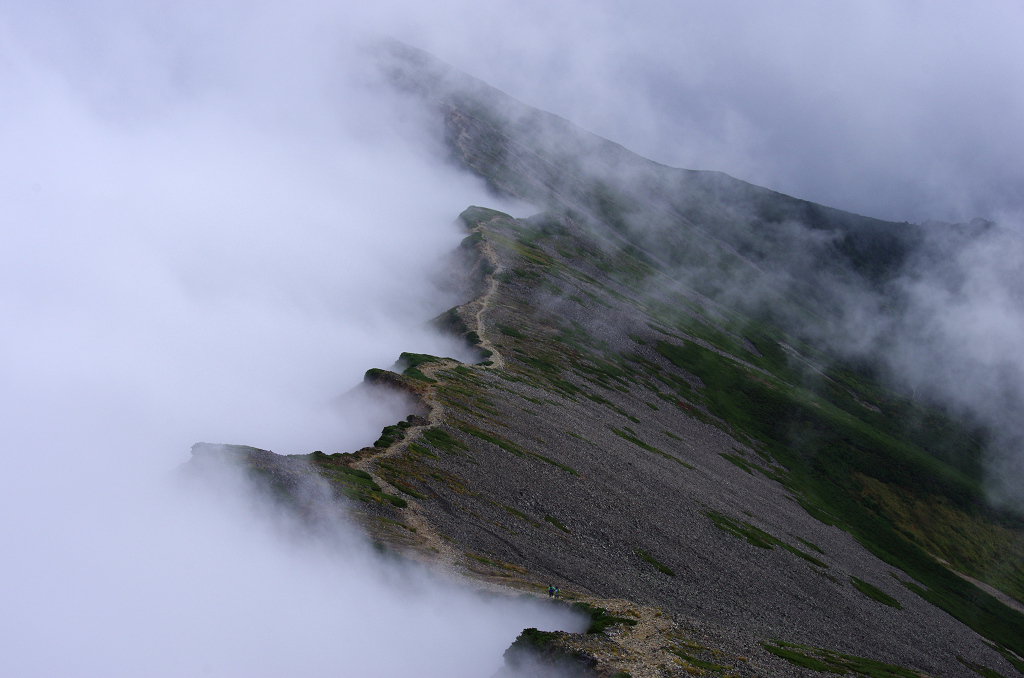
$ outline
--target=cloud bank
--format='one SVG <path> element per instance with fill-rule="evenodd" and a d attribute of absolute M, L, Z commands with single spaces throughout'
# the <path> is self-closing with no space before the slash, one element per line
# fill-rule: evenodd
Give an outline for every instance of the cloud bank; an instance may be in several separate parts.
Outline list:
<path fill-rule="evenodd" d="M 0 14 L 0 313 L 5 329 L 0 335 L 0 506 L 4 557 L 0 566 L 0 650 L 6 675 L 285 675 L 476 676 L 494 673 L 503 651 L 523 627 L 574 622 L 523 604 L 489 602 L 377 561 L 339 522 L 333 544 L 298 538 L 288 521 L 252 498 L 244 484 L 229 476 L 202 494 L 182 498 L 167 483 L 194 441 L 245 443 L 285 453 L 352 451 L 375 440 L 382 426 L 407 414 L 355 401 L 339 412 L 335 399 L 359 382 L 367 367 L 388 367 L 403 350 L 458 356 L 461 348 L 425 329 L 424 322 L 455 302 L 432 284 L 463 235 L 451 222 L 466 205 L 487 200 L 481 185 L 440 163 L 429 130 L 415 112 L 402 109 L 364 73 L 355 32 L 336 14 L 308 7 L 100 4 L 10 4 Z"/>

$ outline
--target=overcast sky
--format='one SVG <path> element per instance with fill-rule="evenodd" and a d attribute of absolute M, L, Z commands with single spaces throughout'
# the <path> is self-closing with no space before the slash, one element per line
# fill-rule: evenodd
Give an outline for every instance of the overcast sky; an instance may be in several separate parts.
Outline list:
<path fill-rule="evenodd" d="M 797 196 L 896 221 L 1019 215 L 1023 150 L 1021 5 L 988 3 L 979 11 L 935 3 L 764 3 L 390 2 L 356 10 L 335 2 L 180 2 L 8 0 L 0 6 L 0 509 L 5 557 L 0 560 L 0 656 L 21 675 L 253 675 L 254 665 L 313 675 L 336 671 L 337 663 L 318 654 L 346 623 L 336 610 L 378 603 L 377 630 L 401 614 L 436 631 L 425 645 L 458 647 L 463 654 L 438 651 L 433 664 L 415 664 L 423 675 L 481 674 L 535 614 L 481 606 L 428 587 L 412 606 L 368 578 L 364 560 L 339 562 L 281 541 L 231 502 L 196 508 L 157 489 L 196 441 L 247 443 L 281 452 L 344 451 L 371 443 L 381 426 L 403 413 L 359 408 L 341 416 L 326 404 L 356 384 L 368 367 L 388 367 L 401 350 L 448 354 L 460 349 L 424 329 L 423 322 L 457 301 L 439 294 L 432 282 L 463 235 L 451 222 L 468 204 L 496 204 L 479 182 L 445 165 L 427 124 L 374 86 L 358 47 L 378 35 L 391 35 L 427 50 L 527 103 L 554 112 L 662 163 L 723 171 Z M 410 675 L 408 657 L 392 656 L 384 675 Z M 342 649 L 374 652 L 357 634 Z"/>
<path fill-rule="evenodd" d="M 423 16 L 411 11 L 398 34 L 531 105 L 550 110 L 650 158 L 673 166 L 719 170 L 796 196 L 882 218 L 901 221 L 958 220 L 1020 212 L 1024 181 L 1024 5 L 1014 2 L 723 2 L 457 3 Z"/>

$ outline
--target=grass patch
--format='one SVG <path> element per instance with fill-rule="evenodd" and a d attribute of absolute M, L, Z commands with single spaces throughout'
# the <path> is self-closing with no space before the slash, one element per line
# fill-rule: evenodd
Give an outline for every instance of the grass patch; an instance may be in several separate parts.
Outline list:
<path fill-rule="evenodd" d="M 479 243 L 483 242 L 484 238 L 482 232 L 476 231 L 463 239 L 459 246 L 463 249 L 471 249 Z"/>
<path fill-rule="evenodd" d="M 542 526 L 534 521 L 526 514 L 512 507 L 511 507 L 502 504 L 502 508 L 506 511 L 511 515 L 527 522 L 533 526 L 538 528 Z"/>
<path fill-rule="evenodd" d="M 399 363 L 405 366 L 402 373 L 405 376 L 429 383 L 437 383 L 435 380 L 426 376 L 420 371 L 419 366 L 426 363 L 439 361 L 443 359 L 431 355 L 402 352 L 399 359 Z"/>
<path fill-rule="evenodd" d="M 382 449 L 389 447 L 393 444 L 402 440 L 405 438 L 405 430 L 411 425 L 407 422 L 400 422 L 397 424 L 384 427 L 380 437 L 374 442 L 373 446 Z"/>
<path fill-rule="evenodd" d="M 588 439 L 572 431 L 566 431 L 567 434 L 573 437 L 590 444 L 594 446 L 594 443 Z"/>
<path fill-rule="evenodd" d="M 545 515 L 544 520 L 550 523 L 559 529 L 567 533 L 571 532 L 555 518 L 549 515 Z"/>
<path fill-rule="evenodd" d="M 1024 659 L 1006 648 L 998 644 L 985 641 L 990 647 L 1002 655 L 1005 660 L 1013 666 L 1019 672 L 1024 674 Z"/>
<path fill-rule="evenodd" d="M 668 651 L 674 654 L 693 666 L 706 671 L 711 671 L 717 673 L 721 673 L 729 667 L 724 666 L 698 659 L 690 655 L 675 647 L 669 647 Z"/>
<path fill-rule="evenodd" d="M 366 493 L 369 497 L 383 503 L 388 503 L 398 508 L 404 508 L 408 505 L 405 499 L 397 496 L 389 494 L 379 490 L 375 491 L 371 490 Z M 365 497 L 360 497 L 360 499 L 365 499 Z"/>
<path fill-rule="evenodd" d="M 431 451 L 429 447 L 415 443 L 410 443 L 407 448 L 416 454 L 425 456 L 436 459 L 439 457 Z"/>
<path fill-rule="evenodd" d="M 849 673 L 870 678 L 920 678 L 920 674 L 904 667 L 897 666 L 866 658 L 834 652 L 834 651 L 789 643 L 777 642 L 773 644 L 761 643 L 765 650 L 798 666 L 818 671 L 843 675 Z"/>
<path fill-rule="evenodd" d="M 829 568 L 826 563 L 788 544 L 766 532 L 746 522 L 735 520 L 715 511 L 706 511 L 705 513 L 719 529 L 745 541 L 754 546 L 770 550 L 777 546 L 821 568 Z"/>
<path fill-rule="evenodd" d="M 443 451 L 456 454 L 467 449 L 466 445 L 439 428 L 433 428 L 423 432 L 423 438 L 434 447 Z"/>
<path fill-rule="evenodd" d="M 495 434 L 477 428 L 463 422 L 455 426 L 461 431 L 495 445 L 516 456 L 539 460 L 557 467 L 575 476 L 579 476 L 578 472 L 566 465 L 540 454 L 526 450 L 515 443 Z"/>
<path fill-rule="evenodd" d="M 621 430 L 613 426 L 609 425 L 609 427 L 614 434 L 646 450 L 660 455 L 666 458 L 678 462 L 676 463 L 685 464 L 674 456 L 664 452 L 657 448 L 646 443 L 634 435 L 632 435 L 625 430 Z"/>
<path fill-rule="evenodd" d="M 387 478 L 388 482 L 401 492 L 414 498 L 423 500 L 428 498 L 428 496 L 421 493 L 411 486 L 404 482 L 393 478 Z"/>
<path fill-rule="evenodd" d="M 764 647 L 768 652 L 774 655 L 786 660 L 795 665 L 817 671 L 839 674 L 845 674 L 846 671 L 834 667 L 819 660 L 797 651 L 765 644 Z"/>
<path fill-rule="evenodd" d="M 497 324 L 496 326 L 502 334 L 515 338 L 522 339 L 526 338 L 525 335 L 516 329 L 510 326 L 502 324 Z"/>
<path fill-rule="evenodd" d="M 1002 674 L 995 670 L 976 663 L 966 659 L 959 655 L 957 655 L 957 660 L 962 664 L 970 669 L 975 673 L 986 678 L 1006 678 Z"/>
<path fill-rule="evenodd" d="M 876 587 L 856 577 L 850 576 L 849 579 L 852 585 L 859 591 L 870 598 L 890 607 L 897 609 L 902 609 L 902 605 L 894 598 L 888 595 Z"/>
<path fill-rule="evenodd" d="M 674 577 L 675 575 L 674 571 L 667 566 L 661 563 L 652 556 L 642 550 L 638 549 L 635 552 L 641 559 L 655 567 L 659 571 L 669 576 Z"/>
<path fill-rule="evenodd" d="M 750 464 L 748 463 L 740 456 L 726 453 L 719 453 L 720 456 L 747 473 L 753 475 L 753 470 Z"/>
<path fill-rule="evenodd" d="M 611 626 L 622 624 L 633 626 L 637 624 L 637 620 L 610 615 L 606 609 L 588 604 L 584 602 L 575 602 L 570 605 L 570 609 L 590 617 L 590 623 L 586 631 L 587 634 L 593 634 L 602 633 Z"/>
<path fill-rule="evenodd" d="M 577 674 L 579 666 L 587 661 L 587 657 L 579 651 L 567 648 L 559 644 L 560 635 L 556 632 L 545 632 L 532 628 L 526 628 L 503 654 L 505 665 L 517 673 L 520 668 L 532 668 L 537 661 L 559 673 L 563 672 Z"/>
<path fill-rule="evenodd" d="M 793 535 L 797 540 L 809 548 L 821 554 L 825 553 L 823 549 L 811 542 L 803 539 L 797 536 Z"/>
<path fill-rule="evenodd" d="M 1024 602 L 1024 535 L 1021 530 L 987 520 L 984 515 L 973 514 L 944 502 L 938 497 L 923 496 L 895 488 L 858 473 L 855 478 L 861 485 L 861 500 L 875 512 L 891 522 L 896 529 L 927 551 L 949 562 L 951 567 L 1005 592 L 1020 601 Z"/>

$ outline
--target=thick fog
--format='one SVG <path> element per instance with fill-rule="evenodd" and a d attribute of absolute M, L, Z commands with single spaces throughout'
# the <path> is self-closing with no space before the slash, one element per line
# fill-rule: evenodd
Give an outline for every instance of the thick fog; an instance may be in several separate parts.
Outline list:
<path fill-rule="evenodd" d="M 556 627 L 577 622 L 527 605 L 487 601 L 375 559 L 339 521 L 327 543 L 303 536 L 228 473 L 202 491 L 182 495 L 173 478 L 196 441 L 248 444 L 285 453 L 350 451 L 372 443 L 382 427 L 407 414 L 399 408 L 342 398 L 369 367 L 388 367 L 402 350 L 460 356 L 463 349 L 425 329 L 428 319 L 459 301 L 434 285 L 463 234 L 452 222 L 466 206 L 488 200 L 480 184 L 441 163 L 430 124 L 392 98 L 362 63 L 359 34 L 341 15 L 308 7 L 29 3 L 0 9 L 0 421 L 0 544 L 0 667 L 8 676 L 103 675 L 266 675 L 487 676 L 501 665 L 501 653 L 525 626 Z"/>

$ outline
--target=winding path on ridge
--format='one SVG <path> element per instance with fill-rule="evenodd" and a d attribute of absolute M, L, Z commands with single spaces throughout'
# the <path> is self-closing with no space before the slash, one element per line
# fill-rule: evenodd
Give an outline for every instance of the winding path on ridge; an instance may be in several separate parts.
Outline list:
<path fill-rule="evenodd" d="M 472 329 L 480 339 L 478 348 L 491 352 L 489 365 L 469 365 L 474 369 L 503 369 L 505 360 L 486 336 L 484 314 L 490 308 L 500 281 L 494 276 L 504 270 L 490 242 L 485 239 L 477 246 L 480 254 L 490 265 L 492 270 L 484 278 L 485 289 L 481 295 L 458 307 L 461 316 L 472 318 Z M 445 419 L 445 409 L 436 396 L 436 387 L 431 383 L 420 396 L 421 402 L 427 411 L 427 424 L 408 428 L 405 438 L 392 444 L 386 448 L 353 464 L 353 468 L 367 472 L 380 487 L 394 493 L 399 492 L 376 471 L 377 462 L 405 453 L 410 442 L 428 430 L 441 424 Z M 415 529 L 427 549 L 438 553 L 433 564 L 448 572 L 460 573 L 457 565 L 464 555 L 440 535 L 426 517 L 427 512 L 418 501 L 410 497 L 407 501 L 409 511 L 404 517 L 407 524 Z M 436 361 L 422 364 L 419 369 L 426 377 L 440 381 L 438 373 L 464 364 L 451 358 L 443 358 Z M 488 220 L 474 228 L 472 232 L 481 233 Z"/>
<path fill-rule="evenodd" d="M 490 358 L 492 365 L 479 367 L 483 368 L 502 369 L 504 365 L 504 359 L 487 337 L 483 316 L 490 306 L 498 288 L 499 282 L 495 276 L 504 270 L 499 261 L 490 242 L 486 240 L 481 242 L 480 250 L 481 254 L 491 265 L 494 269 L 485 278 L 486 289 L 483 294 L 461 307 L 472 312 L 475 327 L 473 329 L 480 338 L 479 348 L 492 352 Z"/>

